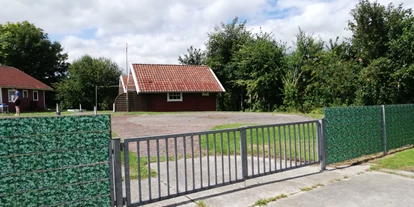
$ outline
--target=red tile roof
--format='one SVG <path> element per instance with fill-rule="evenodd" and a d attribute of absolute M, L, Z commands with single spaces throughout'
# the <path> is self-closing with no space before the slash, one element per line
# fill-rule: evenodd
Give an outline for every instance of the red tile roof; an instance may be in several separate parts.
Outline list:
<path fill-rule="evenodd" d="M 136 80 L 138 84 L 138 89 L 140 93 L 159 92 L 223 92 L 225 91 L 221 84 L 211 69 L 206 66 L 184 65 L 173 65 L 151 64 L 132 64 L 133 71 L 133 75 L 136 75 Z"/>
<path fill-rule="evenodd" d="M 46 90 L 53 91 L 53 89 L 45 84 L 41 82 L 27 74 L 13 67 L 5 66 L 0 66 L 0 87 L 10 88 L 14 88 L 15 87 L 19 89 L 29 89 Z"/>

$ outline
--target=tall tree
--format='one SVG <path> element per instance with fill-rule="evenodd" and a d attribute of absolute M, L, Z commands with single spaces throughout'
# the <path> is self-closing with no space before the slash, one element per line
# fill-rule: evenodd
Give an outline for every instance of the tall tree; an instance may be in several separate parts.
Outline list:
<path fill-rule="evenodd" d="M 257 111 L 273 111 L 277 105 L 282 104 L 282 96 L 281 91 L 282 85 L 281 76 L 285 61 L 285 46 L 275 41 L 272 34 L 260 32 L 259 34 L 254 35 L 254 38 L 250 39 L 235 55 L 233 60 L 237 65 L 238 71 L 236 71 L 237 79 L 235 84 L 245 89 L 248 100 L 245 104 L 250 110 Z"/>
<path fill-rule="evenodd" d="M 206 64 L 214 70 L 227 92 L 224 94 L 220 94 L 218 98 L 218 108 L 221 110 L 228 110 L 237 111 L 242 109 L 242 103 L 245 97 L 246 92 L 241 88 L 237 87 L 234 81 L 237 80 L 236 73 L 238 64 L 233 61 L 234 56 L 244 45 L 251 38 L 251 34 L 246 27 L 246 21 L 242 22 L 236 17 L 232 22 L 227 24 L 223 23 L 215 27 L 214 31 L 208 34 L 208 39 L 206 45 Z"/>
<path fill-rule="evenodd" d="M 204 65 L 206 57 L 205 54 L 201 49 L 193 48 L 193 46 L 189 46 L 191 47 L 187 49 L 187 54 L 183 54 L 183 57 L 179 56 L 178 60 L 180 64 L 187 65 Z"/>
<path fill-rule="evenodd" d="M 63 49 L 59 42 L 50 42 L 47 34 L 43 30 L 28 22 L 25 21 L 20 23 L 7 23 L 3 25 L 0 24 L 0 62 L 1 64 L 15 67 L 50 86 L 59 81 L 66 75 L 68 65 L 66 62 L 68 57 L 67 53 L 63 53 Z"/>
<path fill-rule="evenodd" d="M 95 104 L 95 86 L 102 88 L 119 84 L 119 79 L 121 72 L 117 64 L 109 59 L 103 58 L 94 58 L 88 55 L 86 55 L 76 60 L 69 66 L 68 77 L 55 85 L 57 93 L 57 97 L 61 102 L 63 108 L 77 107 L 80 103 L 85 109 L 92 109 Z M 98 101 L 99 109 L 107 109 L 110 103 L 112 103 L 116 97 L 118 91 L 114 90 L 110 92 L 100 89 L 98 95 Z"/>

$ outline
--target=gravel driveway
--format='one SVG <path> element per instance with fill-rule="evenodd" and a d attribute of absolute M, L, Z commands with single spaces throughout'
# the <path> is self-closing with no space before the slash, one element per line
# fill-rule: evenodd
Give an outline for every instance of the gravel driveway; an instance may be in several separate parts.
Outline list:
<path fill-rule="evenodd" d="M 313 120 L 307 117 L 296 115 L 279 114 L 269 113 L 224 112 L 192 112 L 190 113 L 178 113 L 150 115 L 135 115 L 113 116 L 112 119 L 112 130 L 119 136 L 124 139 L 134 137 L 183 133 L 202 131 L 208 130 L 217 125 L 237 123 L 244 124 L 273 124 L 295 122 L 310 120 Z"/>

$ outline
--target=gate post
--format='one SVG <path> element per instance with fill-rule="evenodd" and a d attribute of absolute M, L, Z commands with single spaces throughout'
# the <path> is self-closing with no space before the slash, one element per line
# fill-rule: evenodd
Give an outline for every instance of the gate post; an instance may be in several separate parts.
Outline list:
<path fill-rule="evenodd" d="M 121 145 L 120 138 L 114 138 L 115 139 L 112 139 L 113 149 L 113 153 L 114 173 L 114 177 L 115 197 L 115 206 L 118 207 L 122 207 L 123 205 L 123 201 L 122 182 L 122 176 L 121 149 Z"/>
<path fill-rule="evenodd" d="M 319 152 L 320 170 L 322 171 L 326 170 L 327 157 L 326 152 L 326 121 L 325 119 L 320 119 L 317 125 L 318 127 L 317 133 L 318 131 L 319 148 Z"/>
<path fill-rule="evenodd" d="M 240 127 L 240 146 L 242 165 L 242 179 L 245 180 L 247 179 L 248 175 L 248 165 L 247 156 L 248 158 L 247 151 L 247 144 L 246 131 L 247 127 Z"/>
<path fill-rule="evenodd" d="M 387 154 L 386 141 L 386 120 L 385 107 L 386 106 L 382 105 L 382 124 L 383 134 L 382 138 L 383 150 L 383 155 L 385 156 Z"/>

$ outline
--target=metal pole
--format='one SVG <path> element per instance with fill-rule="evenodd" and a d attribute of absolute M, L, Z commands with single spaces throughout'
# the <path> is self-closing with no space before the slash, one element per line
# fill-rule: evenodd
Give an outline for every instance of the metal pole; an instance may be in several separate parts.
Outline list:
<path fill-rule="evenodd" d="M 318 130 L 319 150 L 320 169 L 322 171 L 326 170 L 327 159 L 326 148 L 326 124 L 325 119 L 320 119 L 317 125 L 318 126 Z"/>
<path fill-rule="evenodd" d="M 127 76 L 126 91 L 126 111 L 129 112 L 129 102 L 128 91 L 128 87 L 129 83 L 130 75 L 128 64 L 128 43 L 126 43 L 126 66 Z"/>
<path fill-rule="evenodd" d="M 112 139 L 114 150 L 113 161 L 114 159 L 114 170 L 115 184 L 114 182 L 115 188 L 115 202 L 116 207 L 122 207 L 123 205 L 123 199 L 122 184 L 122 180 L 121 153 L 121 145 L 120 138 L 115 138 L 113 139 Z"/>
<path fill-rule="evenodd" d="M 97 89 L 98 91 L 97 87 L 98 88 L 96 84 L 95 89 L 95 106 L 97 111 L 97 105 L 98 107 L 97 102 Z"/>
<path fill-rule="evenodd" d="M 240 142 L 241 148 L 240 146 L 242 164 L 242 179 L 245 180 L 247 179 L 248 175 L 248 161 L 247 156 L 248 158 L 247 151 L 247 146 L 246 131 L 247 127 L 241 127 L 240 130 Z"/>
<path fill-rule="evenodd" d="M 382 135 L 383 141 L 382 139 L 383 145 L 383 155 L 386 155 L 387 154 L 386 141 L 386 120 L 385 107 L 386 106 L 382 105 L 382 121 L 383 137 Z"/>

